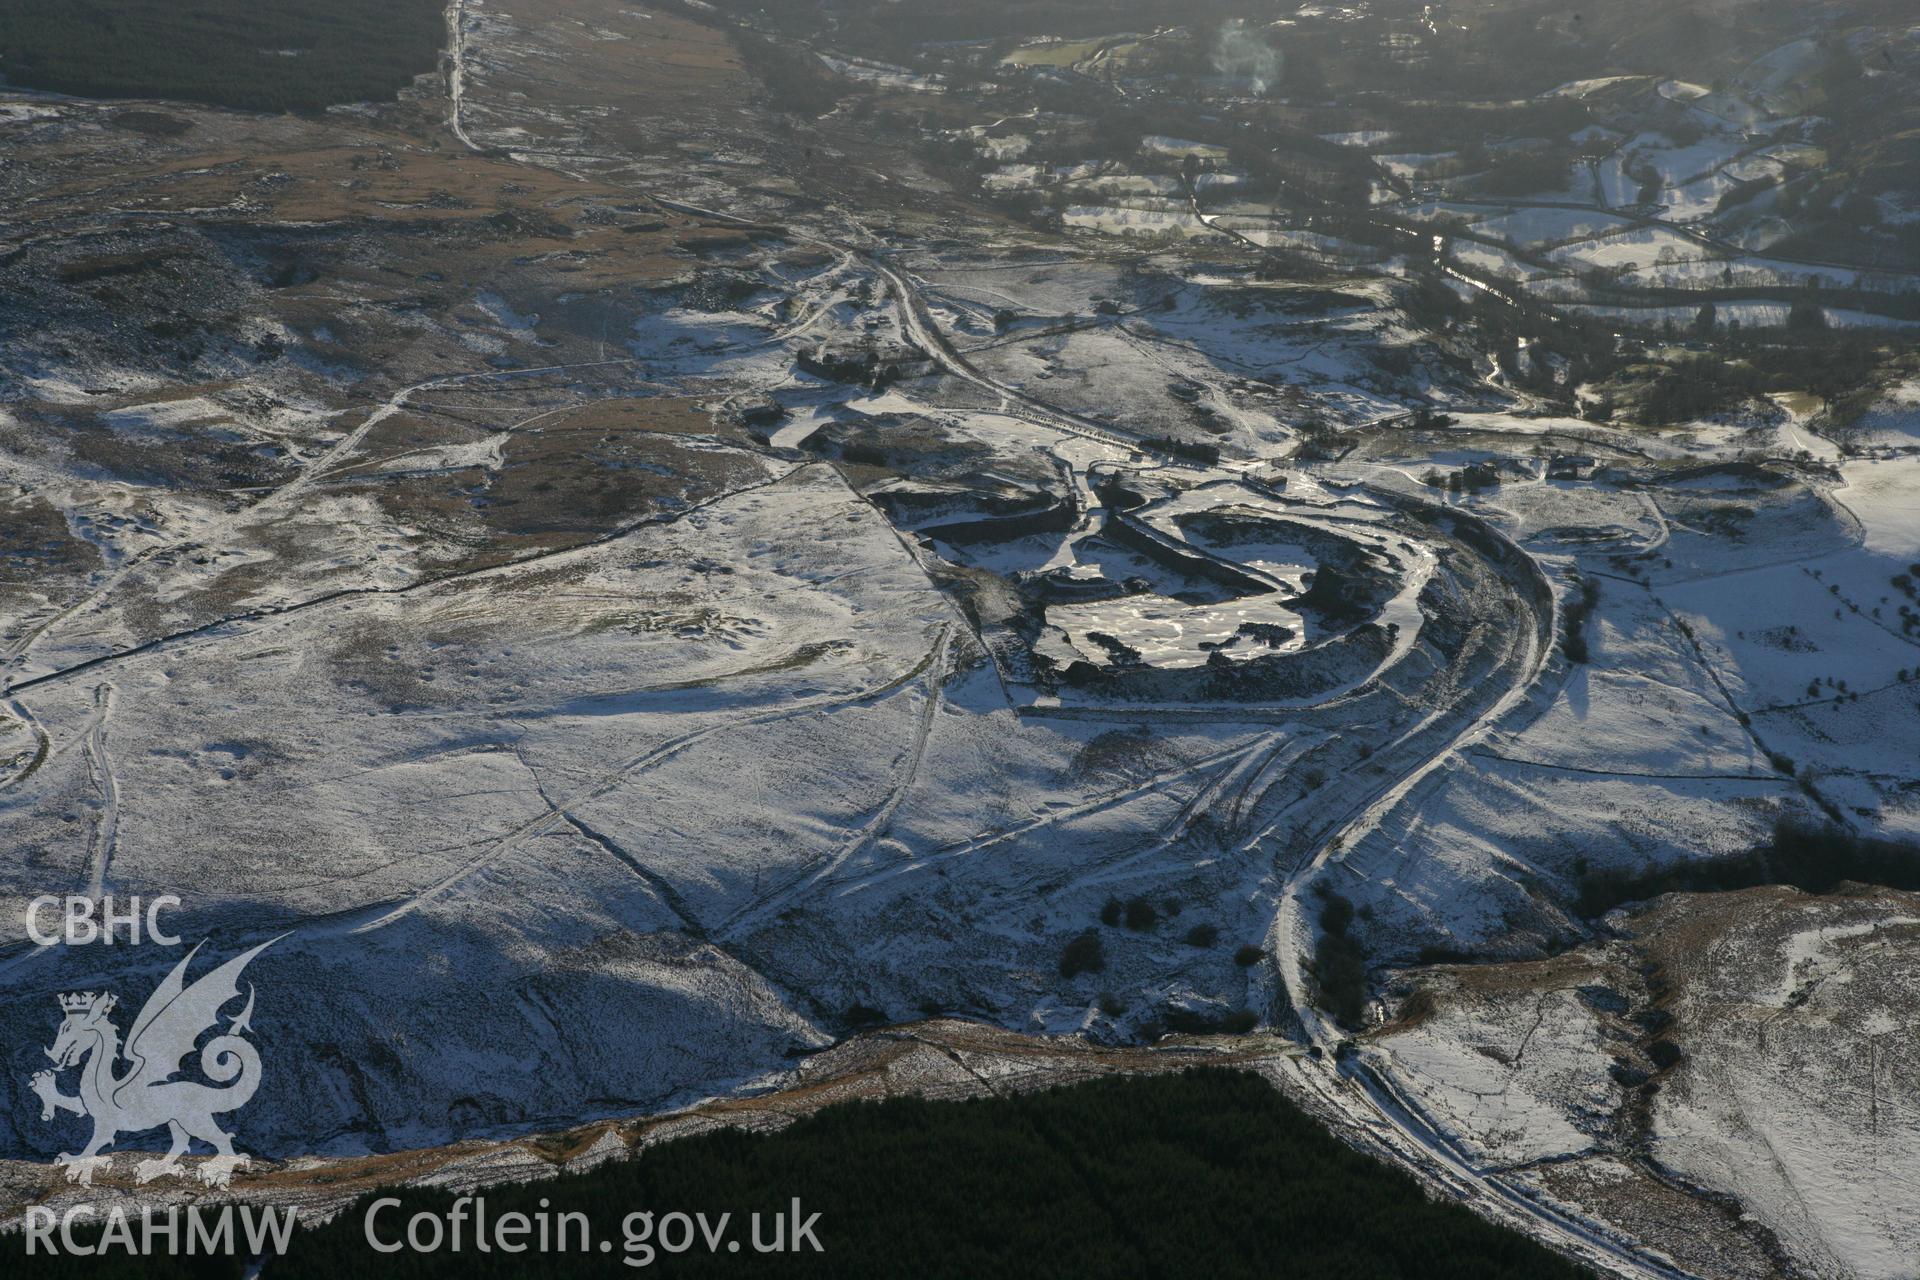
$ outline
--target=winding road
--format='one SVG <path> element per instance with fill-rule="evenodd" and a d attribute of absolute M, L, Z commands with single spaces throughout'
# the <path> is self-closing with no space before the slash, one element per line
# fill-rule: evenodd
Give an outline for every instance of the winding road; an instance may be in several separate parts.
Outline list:
<path fill-rule="evenodd" d="M 1687 1274 L 1608 1229 L 1528 1194 L 1508 1175 L 1481 1167 L 1399 1090 L 1384 1064 L 1349 1055 L 1337 1030 L 1315 1007 L 1314 989 L 1305 972 L 1315 935 L 1303 898 L 1327 867 L 1353 848 L 1416 789 L 1523 707 L 1550 666 L 1557 623 L 1552 587 L 1530 555 L 1490 525 L 1480 525 L 1535 580 L 1517 594 L 1545 602 L 1531 626 L 1515 636 L 1507 686 L 1436 745 L 1425 740 L 1432 731 L 1444 734 L 1449 713 L 1435 712 L 1397 743 L 1406 759 L 1393 768 L 1387 779 L 1329 820 L 1326 834 L 1283 883 L 1270 944 L 1284 989 L 1311 1053 L 1294 1060 L 1297 1081 L 1367 1136 L 1373 1149 L 1470 1199 L 1569 1254 L 1617 1274 L 1653 1280 L 1685 1280 Z M 952 376 L 1000 396 L 1048 425 L 1116 447 L 1139 447 L 1021 390 L 1001 384 L 965 361 L 932 322 L 918 285 L 905 273 L 875 255 L 866 258 L 888 283 L 909 337 Z"/>

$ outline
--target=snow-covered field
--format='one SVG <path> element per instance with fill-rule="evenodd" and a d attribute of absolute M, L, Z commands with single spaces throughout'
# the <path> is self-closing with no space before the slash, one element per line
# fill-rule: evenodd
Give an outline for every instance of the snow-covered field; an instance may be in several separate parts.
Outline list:
<path fill-rule="evenodd" d="M 24 1076 L 60 990 L 149 985 L 174 957 L 28 945 L 23 906 L 47 891 L 181 896 L 180 931 L 227 947 L 266 939 L 255 1019 L 276 1066 L 239 1131 L 263 1155 L 340 1155 L 560 1128 L 754 1090 L 858 1030 L 936 1016 L 1108 1045 L 1261 1027 L 1294 1041 L 1272 1073 L 1434 1184 L 1627 1275 L 1762 1274 L 1775 1248 L 1812 1274 L 1895 1276 L 1916 1248 L 1910 989 L 1920 908 L 1892 890 L 1678 895 L 1601 914 L 1586 901 L 1608 878 L 1745 857 L 1786 817 L 1840 822 L 1860 836 L 1920 836 L 1920 478 L 1915 385 L 1899 382 L 1847 423 L 1795 387 L 1713 420 L 1643 428 L 1555 415 L 1602 380 L 1529 339 L 1491 357 L 1472 313 L 1508 289 L 1606 318 L 1690 326 L 1698 308 L 1585 305 L 1595 272 L 1625 288 L 1851 286 L 1896 296 L 1900 280 L 1737 252 L 1713 225 L 1723 194 L 1806 158 L 1803 121 L 1760 121 L 1806 70 L 1791 49 L 1725 86 L 1608 75 L 1554 91 L 1580 103 L 1639 93 L 1697 128 L 1597 130 L 1564 191 L 1491 204 L 1385 128 L 1319 135 L 1404 181 L 1371 199 L 1422 232 L 1415 249 L 1272 201 L 1239 149 L 1168 132 L 1095 162 L 1059 142 L 1088 120 L 1032 110 L 956 125 L 981 89 L 830 49 L 812 70 L 858 91 L 806 121 L 762 102 L 719 28 L 625 9 L 580 24 L 493 0 L 455 8 L 448 95 L 323 121 L 201 112 L 181 150 L 139 158 L 72 105 L 0 104 L 0 118 L 62 147 L 60 189 L 29 192 L 61 229 L 0 242 L 0 375 L 0 957 L 8 1063 Z M 859 131 L 910 94 L 977 168 L 960 191 Z M 1111 41 L 1028 43 L 1008 73 L 1124 93 Z M 1317 950 L 1337 932 L 1359 950 L 1365 1013 L 1340 1029 Z M 1414 286 L 1437 264 L 1496 292 L 1448 315 Z M 54 1131 L 21 1107 L 0 1113 L 0 1155 L 41 1155 Z M 147 341 L 190 307 L 225 319 L 187 343 Z M 1786 302 L 1724 302 L 1719 323 L 1779 324 Z"/>
<path fill-rule="evenodd" d="M 1920 931 L 1920 905 L 1912 895 L 1874 889 L 1829 898 L 1762 888 L 1735 895 L 1677 896 L 1614 918 L 1614 940 L 1546 961 L 1420 971 L 1405 990 L 1423 993 L 1374 1040 L 1379 1060 L 1428 1116 L 1457 1135 L 1475 1159 L 1513 1170 L 1551 1198 L 1632 1213 L 1603 1188 L 1644 1181 L 1633 1198 L 1651 1212 L 1663 1185 L 1704 1187 L 1736 1198 L 1745 1213 L 1735 1219 L 1687 1210 L 1681 1197 L 1663 1211 L 1697 1224 L 1667 1238 L 1669 1251 L 1697 1274 L 1737 1276 L 1772 1272 L 1763 1254 L 1776 1247 L 1807 1273 L 1891 1280 L 1908 1275 L 1920 1235 L 1905 1208 L 1920 1186 L 1920 1111 L 1906 1085 L 1920 1046 L 1905 1008 Z"/>

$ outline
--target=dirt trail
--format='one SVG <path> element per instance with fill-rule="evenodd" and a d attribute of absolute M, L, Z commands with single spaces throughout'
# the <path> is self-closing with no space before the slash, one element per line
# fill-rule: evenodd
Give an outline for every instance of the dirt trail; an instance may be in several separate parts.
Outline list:
<path fill-rule="evenodd" d="M 117 838 L 119 799 L 117 778 L 106 748 L 105 735 L 113 704 L 114 690 L 112 684 L 101 684 L 94 691 L 95 711 L 85 738 L 85 750 L 90 769 L 100 794 L 101 807 L 92 842 L 88 896 L 98 901 L 104 893 Z"/>

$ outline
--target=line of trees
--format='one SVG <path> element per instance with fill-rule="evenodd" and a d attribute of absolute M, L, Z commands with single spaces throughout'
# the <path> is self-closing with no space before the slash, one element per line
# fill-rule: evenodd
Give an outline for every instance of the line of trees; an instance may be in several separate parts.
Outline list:
<path fill-rule="evenodd" d="M 1737 857 L 1693 860 L 1651 870 L 1608 869 L 1588 872 L 1581 878 L 1577 908 L 1584 917 L 1595 918 L 1622 904 L 1648 900 L 1668 892 L 1724 892 L 1770 885 L 1788 885 L 1815 894 L 1830 893 L 1850 882 L 1910 891 L 1920 890 L 1920 845 L 1858 836 L 1836 826 L 1814 824 L 1801 819 L 1782 819 L 1768 843 Z M 1791 761 L 1779 759 L 1791 772 Z"/>
<path fill-rule="evenodd" d="M 1585 1273 L 1547 1249 L 1452 1202 L 1430 1199 L 1416 1181 L 1346 1146 L 1255 1074 L 1214 1069 L 1150 1077 L 1110 1078 L 1039 1093 L 957 1102 L 904 1098 L 831 1107 L 774 1134 L 722 1131 L 669 1143 L 582 1174 L 486 1191 L 487 1215 L 583 1212 L 612 1250 L 551 1254 L 460 1251 L 374 1255 L 364 1237 L 365 1200 L 320 1229 L 299 1231 L 287 1256 L 270 1260 L 267 1271 L 286 1280 L 370 1274 L 386 1277 L 631 1276 L 622 1248 L 626 1215 L 651 1211 L 657 1248 L 664 1214 L 733 1214 L 727 1233 L 742 1247 L 657 1254 L 647 1272 L 678 1276 L 984 1277 L 989 1276 L 1421 1277 L 1425 1280 L 1571 1280 Z M 752 1250 L 750 1214 L 786 1216 L 796 1195 L 823 1251 L 763 1255 Z M 382 1229 L 396 1233 L 415 1212 L 450 1210 L 452 1191 L 408 1188 L 379 1216 Z M 68 1260 L 75 1274 L 95 1278 L 140 1274 L 149 1261 L 112 1254 Z M 45 1274 L 18 1262 L 19 1237 L 0 1245 L 11 1275 Z"/>

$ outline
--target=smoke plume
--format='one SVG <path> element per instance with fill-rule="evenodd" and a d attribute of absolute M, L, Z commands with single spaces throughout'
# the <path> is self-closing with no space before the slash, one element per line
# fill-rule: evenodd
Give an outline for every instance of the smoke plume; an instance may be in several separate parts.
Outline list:
<path fill-rule="evenodd" d="M 1212 58 L 1214 67 L 1222 76 L 1248 79 L 1255 94 L 1264 95 L 1279 84 L 1284 68 L 1284 56 L 1268 44 L 1264 34 L 1250 29 L 1244 20 L 1232 19 L 1223 23 L 1215 39 Z"/>

